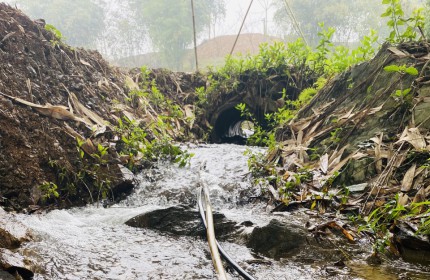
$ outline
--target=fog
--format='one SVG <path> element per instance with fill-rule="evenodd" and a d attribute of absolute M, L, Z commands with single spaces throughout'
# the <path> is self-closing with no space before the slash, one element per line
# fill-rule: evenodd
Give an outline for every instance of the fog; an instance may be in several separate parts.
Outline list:
<path fill-rule="evenodd" d="M 21 9 L 33 19 L 42 18 L 63 33 L 62 40 L 71 46 L 97 49 L 104 57 L 121 66 L 136 67 L 144 64 L 150 67 L 161 67 L 188 71 L 193 70 L 193 25 L 190 0 L 162 0 L 158 1 L 142 0 L 127 0 L 123 1 L 107 0 L 9 0 L 8 3 Z M 290 42 L 302 37 L 311 48 L 317 46 L 320 39 L 318 33 L 322 30 L 317 23 L 324 22 L 325 28 L 334 27 L 336 31 L 332 40 L 337 44 L 354 45 L 373 28 L 379 35 L 379 43 L 383 42 L 387 35 L 386 20 L 380 17 L 386 8 L 379 1 L 371 0 L 352 1 L 348 0 L 228 0 L 193 0 L 195 9 L 196 35 L 199 57 L 202 67 L 212 64 L 220 64 L 225 56 L 231 52 L 236 37 L 243 21 L 244 23 L 234 54 L 257 53 L 259 44 L 276 40 Z M 405 12 L 411 14 L 413 9 L 424 5 L 425 0 L 404 1 Z M 245 20 L 245 15 L 252 1 L 252 5 Z"/>

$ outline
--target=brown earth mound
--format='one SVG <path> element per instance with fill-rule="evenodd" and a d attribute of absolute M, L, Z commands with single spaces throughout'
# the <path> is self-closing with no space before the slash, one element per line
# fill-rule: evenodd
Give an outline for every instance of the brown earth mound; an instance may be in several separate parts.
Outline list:
<path fill-rule="evenodd" d="M 10 209 L 19 209 L 23 206 L 40 203 L 42 195 L 38 187 L 44 183 L 54 181 L 58 174 L 52 167 L 53 161 L 72 172 L 76 172 L 76 163 L 78 159 L 76 140 L 76 133 L 84 138 L 95 134 L 94 129 L 106 128 L 104 122 L 114 121 L 110 111 L 110 105 L 114 100 L 121 102 L 125 99 L 125 90 L 122 86 L 124 77 L 118 70 L 109 66 L 97 52 L 71 48 L 62 44 L 52 33 L 45 30 L 43 21 L 32 21 L 20 11 L 16 10 L 5 4 L 0 4 L 0 178 L 0 205 Z M 123 183 L 118 165 L 113 158 L 105 167 L 115 186 Z M 85 203 L 89 191 L 78 188 L 65 199 L 70 203 Z"/>
<path fill-rule="evenodd" d="M 223 35 L 202 42 L 197 48 L 199 65 L 200 69 L 203 69 L 209 66 L 219 66 L 223 64 L 226 56 L 230 53 L 237 35 Z M 260 44 L 265 43 L 272 43 L 276 41 L 282 41 L 281 38 L 255 33 L 250 33 L 246 34 L 241 34 L 234 49 L 234 55 L 240 54 L 245 55 L 249 54 L 254 55 L 258 53 Z M 143 64 L 153 68 L 167 67 L 161 63 L 160 53 L 153 52 L 151 53 L 139 55 L 118 59 L 111 62 L 116 65 L 124 67 L 141 67 Z M 194 49 L 189 49 L 183 60 L 183 66 L 185 71 L 191 71 L 195 68 L 194 55 Z"/>

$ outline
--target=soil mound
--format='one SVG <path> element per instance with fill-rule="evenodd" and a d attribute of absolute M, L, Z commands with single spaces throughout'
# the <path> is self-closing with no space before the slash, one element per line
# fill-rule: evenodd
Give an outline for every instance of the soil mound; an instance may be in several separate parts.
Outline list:
<path fill-rule="evenodd" d="M 4 206 L 8 209 L 19 209 L 23 206 L 39 203 L 42 195 L 38 187 L 46 182 L 54 182 L 59 172 L 51 167 L 53 161 L 63 168 L 76 173 L 76 163 L 78 159 L 76 139 L 78 134 L 85 138 L 95 134 L 100 129 L 106 129 L 106 124 L 114 119 L 110 112 L 111 102 L 122 102 L 126 97 L 123 85 L 124 75 L 114 68 L 110 67 L 98 52 L 72 48 L 65 45 L 55 35 L 44 28 L 45 24 L 43 20 L 32 21 L 20 11 L 2 3 L 0 7 L 0 184 L 0 206 Z M 109 169 L 111 180 L 116 185 L 123 183 L 118 165 L 111 159 L 105 168 Z M 88 197 L 88 190 L 75 189 L 73 196 L 68 196 L 69 203 L 86 203 L 80 197 Z"/>

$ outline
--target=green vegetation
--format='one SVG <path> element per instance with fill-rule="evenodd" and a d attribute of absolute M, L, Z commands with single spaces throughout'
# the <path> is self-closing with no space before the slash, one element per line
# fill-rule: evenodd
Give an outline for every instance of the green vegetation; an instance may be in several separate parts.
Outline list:
<path fill-rule="evenodd" d="M 57 192 L 58 187 L 55 183 L 49 182 L 43 182 L 39 187 L 40 192 L 41 190 L 42 196 L 42 200 L 43 202 L 52 197 L 58 198 L 59 196 L 58 190 Z"/>
<path fill-rule="evenodd" d="M 368 216 L 364 217 L 360 216 L 356 217 L 352 217 L 352 221 L 358 226 L 359 232 L 367 232 L 374 235 L 375 239 L 373 245 L 375 253 L 385 253 L 388 249 L 392 251 L 395 246 L 393 239 L 393 234 L 397 226 L 411 222 L 411 220 L 418 219 L 420 220 L 419 226 L 415 234 L 418 235 L 428 235 L 430 232 L 430 219 L 428 214 L 430 213 L 430 201 L 418 202 L 413 202 L 408 205 L 404 205 L 399 202 L 399 195 L 396 195 L 395 198 L 375 208 Z M 391 253 L 398 254 L 395 251 Z"/>
<path fill-rule="evenodd" d="M 295 135 L 292 126 L 288 125 L 300 109 L 311 101 L 313 97 L 332 77 L 347 70 L 353 65 L 367 61 L 375 55 L 378 38 L 375 31 L 370 29 L 370 34 L 362 38 L 360 46 L 353 49 L 333 44 L 333 38 L 339 35 L 334 28 L 319 24 L 318 40 L 313 40 L 315 48 L 308 47 L 301 38 L 286 44 L 262 45 L 259 55 L 252 57 L 227 58 L 226 65 L 216 71 L 212 70 L 209 82 L 212 88 L 208 88 L 207 93 L 209 101 L 217 92 L 240 92 L 244 90 L 242 80 L 251 73 L 258 72 L 260 79 L 273 79 L 274 75 L 304 73 L 314 75 L 313 85 L 300 88 L 299 94 L 291 94 L 291 87 L 286 86 L 277 93 L 285 103 L 276 113 L 266 114 L 265 119 L 267 125 L 264 130 L 261 120 L 256 117 L 245 104 L 239 104 L 237 108 L 241 114 L 255 124 L 256 133 L 249 144 L 270 146 L 266 154 L 255 154 L 248 152 L 248 165 L 255 183 L 286 207 L 293 201 L 311 209 L 316 209 L 322 213 L 330 206 L 335 212 L 344 209 L 350 201 L 350 189 L 341 184 L 341 171 L 348 166 L 348 157 L 344 158 L 345 162 L 341 162 L 341 155 L 335 154 L 340 148 L 345 134 L 350 131 L 348 127 L 332 125 L 323 135 L 324 150 L 306 146 L 301 142 L 306 135 L 300 135 L 298 128 Z M 399 195 L 392 199 L 388 195 L 379 201 L 375 200 L 367 216 L 357 214 L 350 216 L 361 232 L 365 231 L 374 237 L 374 249 L 376 254 L 394 246 L 393 235 L 401 224 L 418 224 L 415 235 L 424 235 L 430 233 L 430 202 L 418 200 L 418 194 L 413 193 L 416 197 L 409 202 L 399 199 Z M 380 13 L 380 19 L 386 20 L 387 40 L 393 45 L 421 39 L 424 22 L 421 8 L 406 14 L 401 1 L 384 1 L 378 4 L 386 9 Z M 384 71 L 396 75 L 393 79 L 412 82 L 420 73 L 415 64 L 392 64 L 384 67 Z M 393 92 L 391 96 L 400 103 L 393 106 L 400 112 L 404 107 L 402 103 L 412 104 L 416 88 L 414 84 L 406 86 L 404 81 L 398 89 L 388 88 Z M 309 193 L 307 185 L 312 184 L 312 173 L 321 173 L 325 176 L 318 187 L 314 187 Z M 286 134 L 293 133 L 285 142 L 295 142 L 288 146 L 274 136 L 282 133 Z M 336 156 L 340 167 L 331 173 L 326 171 L 330 165 L 329 161 L 335 160 Z M 357 86 L 351 78 L 346 86 L 351 93 Z M 341 122 L 341 118 L 334 117 L 327 120 L 333 124 Z M 296 162 L 294 156 L 307 158 Z M 351 115 L 352 111 L 343 117 L 348 119 Z M 372 92 L 371 84 L 368 88 L 368 93 Z M 300 1 L 304 4 L 313 1 Z"/>
<path fill-rule="evenodd" d="M 404 41 L 415 40 L 418 36 L 419 29 L 420 27 L 422 32 L 424 25 L 424 19 L 423 12 L 424 8 L 419 8 L 414 10 L 411 17 L 405 19 L 405 13 L 400 0 L 383 0 L 381 3 L 387 6 L 385 12 L 380 16 L 384 18 L 386 17 L 388 18 L 387 25 L 390 31 L 387 41 L 394 43 Z"/>
<path fill-rule="evenodd" d="M 414 76 L 418 76 L 419 72 L 418 71 L 415 67 L 411 66 L 401 65 L 389 65 L 385 67 L 384 66 L 384 70 L 389 73 L 398 73 L 402 76 L 406 74 L 409 75 Z M 413 93 L 412 88 L 408 88 L 404 89 L 400 89 L 396 90 L 395 91 L 392 95 L 393 98 L 403 104 L 404 103 L 411 103 L 413 98 Z"/>
<path fill-rule="evenodd" d="M 61 42 L 65 39 L 60 31 L 54 26 L 50 24 L 46 24 L 45 27 L 46 31 L 47 30 L 54 34 L 54 39 L 53 39 L 50 41 L 51 43 L 54 47 L 63 43 Z"/>

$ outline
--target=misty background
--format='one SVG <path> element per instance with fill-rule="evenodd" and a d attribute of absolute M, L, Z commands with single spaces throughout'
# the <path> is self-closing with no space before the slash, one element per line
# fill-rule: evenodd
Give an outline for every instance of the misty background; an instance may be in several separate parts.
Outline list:
<path fill-rule="evenodd" d="M 138 67 L 144 65 L 153 68 L 168 68 L 173 70 L 188 71 L 196 70 L 193 46 L 193 26 L 190 0 L 126 0 L 120 1 L 108 0 L 10 0 L 5 2 L 22 10 L 33 19 L 45 19 L 46 23 L 53 25 L 62 32 L 63 41 L 72 46 L 96 49 L 107 59 L 117 66 Z M 384 10 L 381 0 L 239 0 L 194 0 L 195 16 L 199 63 L 202 68 L 209 65 L 219 65 L 230 52 L 251 2 L 251 6 L 234 53 L 255 54 L 260 43 L 276 41 L 291 42 L 302 36 L 308 45 L 315 47 L 318 43 L 318 33 L 322 30 L 317 23 L 324 22 L 326 27 L 334 27 L 336 31 L 333 39 L 335 43 L 352 47 L 358 43 L 361 37 L 369 34 L 371 29 L 377 30 L 381 44 L 387 36 L 386 19 L 380 17 Z M 415 8 L 429 4 L 424 0 L 401 1 L 407 13 L 411 13 Z"/>

